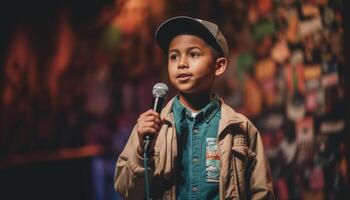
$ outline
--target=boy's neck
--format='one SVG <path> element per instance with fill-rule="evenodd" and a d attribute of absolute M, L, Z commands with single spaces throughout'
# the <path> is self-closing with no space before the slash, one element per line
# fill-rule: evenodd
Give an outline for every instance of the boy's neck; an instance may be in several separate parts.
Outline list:
<path fill-rule="evenodd" d="M 192 112 L 197 112 L 199 111 L 207 105 L 211 100 L 211 92 L 206 92 L 202 93 L 194 94 L 189 94 L 179 93 L 179 101 L 188 109 Z"/>

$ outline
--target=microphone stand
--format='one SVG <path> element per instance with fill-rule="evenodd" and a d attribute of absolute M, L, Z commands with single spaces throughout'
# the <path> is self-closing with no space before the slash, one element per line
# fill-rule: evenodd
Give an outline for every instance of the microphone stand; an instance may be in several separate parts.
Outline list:
<path fill-rule="evenodd" d="M 144 166 L 145 172 L 144 170 L 145 180 L 145 186 L 146 200 L 151 200 L 150 195 L 150 189 L 148 173 L 147 170 L 148 172 L 148 166 L 147 159 L 148 161 L 147 154 L 148 147 L 150 143 L 150 136 L 146 136 L 144 140 L 144 151 L 143 155 L 144 159 Z"/>
<path fill-rule="evenodd" d="M 164 103 L 164 99 L 167 95 L 168 89 L 167 85 L 163 83 L 157 83 L 153 88 L 152 92 L 154 99 L 153 97 L 152 108 L 153 110 L 160 114 Z M 150 197 L 150 188 L 148 172 L 148 162 L 147 164 L 148 159 L 147 154 L 149 146 L 153 138 L 152 136 L 148 135 L 146 135 L 144 139 L 144 151 L 143 155 L 144 159 L 144 165 L 145 173 L 144 171 L 145 179 L 145 187 L 146 199 L 148 200 L 152 200 Z"/>
<path fill-rule="evenodd" d="M 144 171 L 145 179 L 145 188 L 146 198 L 147 200 L 151 200 L 150 195 L 150 187 L 148 174 L 147 169 L 148 167 L 147 162 L 148 158 L 147 156 L 148 148 L 152 139 L 151 136 L 147 135 L 146 134 L 144 141 L 144 156 L 143 154 L 144 159 L 144 163 L 145 173 Z M 164 102 L 164 98 L 156 95 L 154 99 L 153 98 L 153 103 L 152 107 L 156 112 L 160 113 Z"/>

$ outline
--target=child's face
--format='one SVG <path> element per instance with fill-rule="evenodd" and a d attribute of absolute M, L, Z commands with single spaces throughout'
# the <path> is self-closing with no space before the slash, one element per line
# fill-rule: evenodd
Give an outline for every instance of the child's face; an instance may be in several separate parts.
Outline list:
<path fill-rule="evenodd" d="M 170 81 L 175 88 L 180 92 L 188 94 L 193 94 L 205 92 L 210 92 L 211 90 L 214 79 L 214 77 L 218 75 L 217 71 L 218 69 L 218 62 L 214 57 L 211 49 L 204 40 L 199 37 L 191 35 L 179 35 L 173 38 L 169 46 L 168 59 L 168 69 L 169 77 Z M 226 59 L 225 62 L 226 65 Z"/>

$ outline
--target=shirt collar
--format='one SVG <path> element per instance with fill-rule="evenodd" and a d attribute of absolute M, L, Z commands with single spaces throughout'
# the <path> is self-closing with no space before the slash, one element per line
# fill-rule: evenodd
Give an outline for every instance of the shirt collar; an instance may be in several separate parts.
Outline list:
<path fill-rule="evenodd" d="M 220 107 L 220 101 L 219 97 L 215 94 L 213 94 L 211 100 L 204 108 L 199 111 L 195 118 L 197 120 L 196 121 L 200 122 L 203 120 L 204 120 L 208 123 L 213 117 Z M 191 113 L 192 115 L 191 111 L 181 104 L 179 100 L 179 96 L 174 97 L 173 110 L 175 116 L 182 121 L 186 119 L 187 118 L 192 118 Z"/>

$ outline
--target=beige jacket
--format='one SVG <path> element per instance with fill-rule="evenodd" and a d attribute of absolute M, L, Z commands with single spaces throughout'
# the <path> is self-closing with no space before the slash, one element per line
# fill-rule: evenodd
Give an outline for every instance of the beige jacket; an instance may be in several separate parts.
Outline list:
<path fill-rule="evenodd" d="M 236 112 L 222 101 L 221 110 L 221 119 L 219 123 L 218 136 L 218 148 L 220 155 L 220 183 L 219 187 L 220 199 L 274 199 L 272 180 L 268 161 L 266 159 L 262 141 L 259 132 L 251 122 L 244 116 Z M 176 133 L 172 110 L 172 99 L 164 108 L 161 115 L 165 117 L 165 121 L 160 130 L 155 146 L 155 151 L 148 174 L 149 174 L 152 190 L 152 199 L 159 199 L 176 200 L 175 186 L 177 147 Z M 123 151 L 120 155 L 116 164 L 115 179 L 115 190 L 121 194 L 124 198 L 132 200 L 139 200 L 144 199 L 145 195 L 144 186 L 145 186 L 143 160 L 136 151 L 139 143 L 135 126 Z"/>

